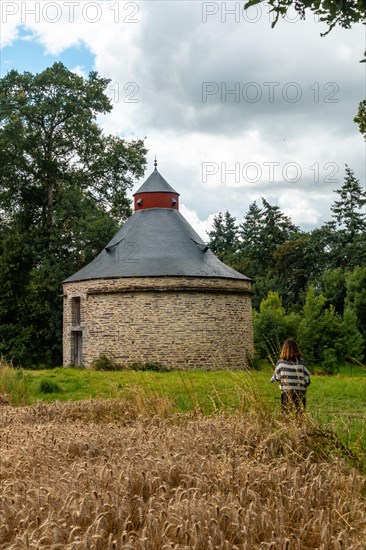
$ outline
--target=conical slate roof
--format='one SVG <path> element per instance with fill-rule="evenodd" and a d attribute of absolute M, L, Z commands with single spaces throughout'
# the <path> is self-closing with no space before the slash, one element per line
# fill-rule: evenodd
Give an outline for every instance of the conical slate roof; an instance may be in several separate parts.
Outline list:
<path fill-rule="evenodd" d="M 227 266 L 218 259 L 180 213 L 177 209 L 165 207 L 147 207 L 135 212 L 111 240 L 102 252 L 90 263 L 64 281 L 65 283 L 85 280 L 127 277 L 160 277 L 165 276 L 210 277 L 249 280 L 247 277 Z M 176 193 L 156 169 L 135 194 L 146 193 Z"/>
<path fill-rule="evenodd" d="M 208 277 L 215 277 L 237 279 L 249 279 L 225 265 L 208 249 L 206 245 L 181 214 L 177 210 L 162 208 L 153 208 L 135 212 L 113 238 L 106 247 L 92 262 L 63 282 L 69 282 L 92 279 L 128 277 L 179 276 Z"/>
<path fill-rule="evenodd" d="M 164 192 L 175 193 L 179 195 L 161 175 L 156 168 L 152 173 L 142 185 L 134 194 L 135 195 L 142 193 L 149 192 Z"/>

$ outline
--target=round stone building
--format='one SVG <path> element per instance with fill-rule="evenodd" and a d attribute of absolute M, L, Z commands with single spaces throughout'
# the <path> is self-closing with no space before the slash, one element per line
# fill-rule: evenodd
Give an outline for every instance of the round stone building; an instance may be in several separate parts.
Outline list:
<path fill-rule="evenodd" d="M 220 261 L 179 212 L 179 195 L 160 174 L 155 166 L 155 170 L 134 195 L 134 213 L 95 259 L 63 282 L 64 312 L 63 341 L 64 364 L 91 366 L 93 360 L 103 355 L 123 365 L 135 363 L 155 362 L 172 367 L 219 369 L 230 368 L 245 368 L 249 353 L 253 351 L 251 292 L 251 280 Z"/>

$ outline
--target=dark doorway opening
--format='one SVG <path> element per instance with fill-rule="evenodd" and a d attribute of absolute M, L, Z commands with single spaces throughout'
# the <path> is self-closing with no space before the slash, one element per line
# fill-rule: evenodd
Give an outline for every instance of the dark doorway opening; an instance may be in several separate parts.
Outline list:
<path fill-rule="evenodd" d="M 79 326 L 81 323 L 81 301 L 80 297 L 73 297 L 71 301 L 71 313 L 72 325 L 75 326 Z"/>
<path fill-rule="evenodd" d="M 72 331 L 71 335 L 72 339 L 71 344 L 71 361 L 74 366 L 78 366 L 82 365 L 82 331 Z"/>

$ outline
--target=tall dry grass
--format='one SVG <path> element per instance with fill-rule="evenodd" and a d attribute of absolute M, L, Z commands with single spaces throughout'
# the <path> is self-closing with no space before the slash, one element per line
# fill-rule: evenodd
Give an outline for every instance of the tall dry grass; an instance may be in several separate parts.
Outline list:
<path fill-rule="evenodd" d="M 323 446 L 320 433 L 314 438 L 315 428 L 305 420 L 302 425 L 256 412 L 227 416 L 218 414 L 207 417 L 198 414 L 163 417 L 168 404 L 158 403 L 141 415 L 141 403 L 111 401 L 41 404 L 22 408 L 1 407 L 0 413 L 1 454 L 0 461 L 0 550 L 214 550 L 264 549 L 281 550 L 366 550 L 366 532 L 365 478 L 340 459 L 329 441 Z M 154 408 L 164 413 L 148 417 Z"/>
<path fill-rule="evenodd" d="M 17 406 L 21 406 L 29 404 L 30 400 L 29 383 L 29 375 L 22 370 L 13 368 L 12 364 L 5 361 L 0 357 L 0 406 L 4 404 L 11 404 Z"/>

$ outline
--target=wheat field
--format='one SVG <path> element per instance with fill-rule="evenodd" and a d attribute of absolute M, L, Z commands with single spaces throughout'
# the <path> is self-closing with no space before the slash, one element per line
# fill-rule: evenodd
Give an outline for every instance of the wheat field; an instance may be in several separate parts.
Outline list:
<path fill-rule="evenodd" d="M 138 403 L 126 403 L 120 400 L 93 400 L 86 402 L 41 404 L 18 408 L 4 406 L 0 408 L 1 461 L 0 466 L 0 550 L 214 550 L 264 549 L 281 550 L 366 550 L 366 521 L 365 478 L 341 458 L 330 441 L 326 442 L 310 421 L 287 421 L 260 411 L 228 416 L 218 414 L 204 417 L 200 414 L 168 415 L 169 404 L 162 401 L 149 405 L 149 411 Z"/>

